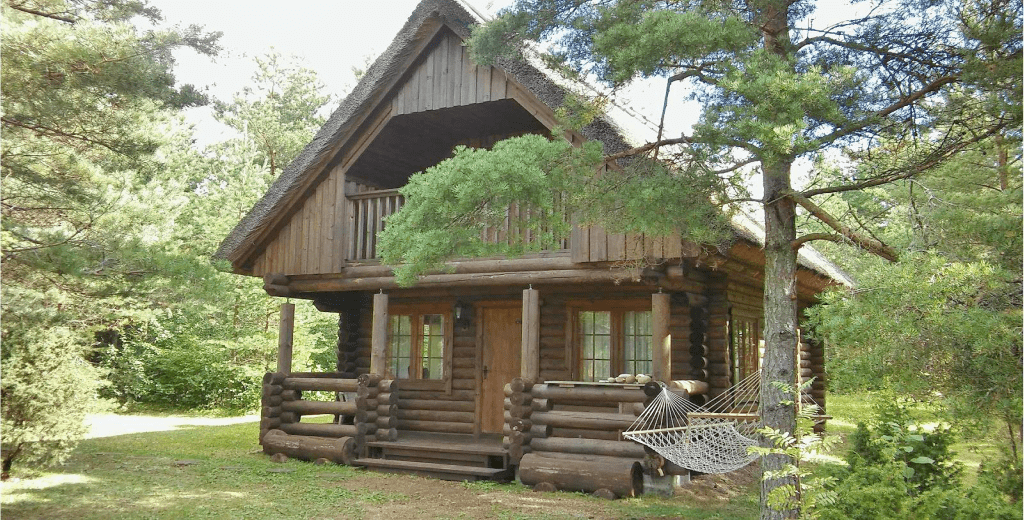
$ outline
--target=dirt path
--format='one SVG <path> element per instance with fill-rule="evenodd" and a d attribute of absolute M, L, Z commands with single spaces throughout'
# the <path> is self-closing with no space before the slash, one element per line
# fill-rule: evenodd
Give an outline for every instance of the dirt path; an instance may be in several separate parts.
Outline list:
<path fill-rule="evenodd" d="M 259 416 L 253 415 L 217 418 L 205 417 L 164 416 L 103 414 L 88 414 L 85 421 L 89 429 L 86 438 L 96 438 L 138 433 L 175 430 L 187 426 L 218 426 L 259 421 Z"/>

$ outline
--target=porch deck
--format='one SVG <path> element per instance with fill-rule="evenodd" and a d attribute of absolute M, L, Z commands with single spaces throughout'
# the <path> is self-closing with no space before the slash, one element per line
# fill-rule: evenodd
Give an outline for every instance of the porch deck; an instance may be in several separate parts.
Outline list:
<path fill-rule="evenodd" d="M 502 448 L 502 436 L 498 434 L 484 434 L 476 435 L 405 431 L 400 431 L 397 441 L 366 441 L 366 454 L 355 461 L 355 465 L 363 466 L 370 470 L 421 475 L 448 480 L 510 480 L 512 476 L 507 449 Z"/>

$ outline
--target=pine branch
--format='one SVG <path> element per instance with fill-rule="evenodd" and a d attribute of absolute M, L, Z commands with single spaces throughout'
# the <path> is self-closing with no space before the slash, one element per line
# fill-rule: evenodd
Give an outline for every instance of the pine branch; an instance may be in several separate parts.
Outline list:
<path fill-rule="evenodd" d="M 792 242 L 793 247 L 797 248 L 812 240 L 829 240 L 835 242 L 848 241 L 874 254 L 891 262 L 898 261 L 898 254 L 895 249 L 879 241 L 856 232 L 840 222 L 825 210 L 806 197 L 796 192 L 791 191 L 786 195 L 822 222 L 837 232 L 839 236 L 825 233 L 815 233 L 799 237 Z"/>

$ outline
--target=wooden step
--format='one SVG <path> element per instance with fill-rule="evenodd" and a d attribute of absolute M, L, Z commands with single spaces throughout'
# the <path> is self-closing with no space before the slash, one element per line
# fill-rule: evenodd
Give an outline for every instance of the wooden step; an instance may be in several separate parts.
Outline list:
<path fill-rule="evenodd" d="M 354 465 L 363 466 L 371 470 L 412 474 L 448 480 L 462 481 L 467 480 L 509 480 L 510 469 L 488 468 L 435 463 L 371 458 L 361 458 L 354 461 Z"/>
<path fill-rule="evenodd" d="M 466 435 L 465 436 L 450 434 L 443 436 L 414 436 L 402 431 L 398 441 L 367 441 L 365 446 L 380 448 L 391 448 L 407 450 L 420 450 L 432 452 L 451 453 L 463 453 L 494 456 L 505 456 L 508 452 L 500 446 L 500 438 L 496 438 L 495 444 L 487 444 L 474 440 L 472 436 Z"/>

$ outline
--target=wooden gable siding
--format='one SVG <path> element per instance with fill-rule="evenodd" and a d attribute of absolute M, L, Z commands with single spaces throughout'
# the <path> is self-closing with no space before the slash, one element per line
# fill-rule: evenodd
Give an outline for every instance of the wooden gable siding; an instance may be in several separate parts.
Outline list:
<path fill-rule="evenodd" d="M 683 254 L 682 240 L 679 234 L 674 234 L 667 237 L 658 237 L 635 233 L 609 233 L 601 226 L 595 225 L 587 227 L 574 226 L 570 241 L 570 247 L 572 260 L 579 263 L 611 261 L 625 261 L 649 258 L 680 258 Z"/>
<path fill-rule="evenodd" d="M 392 97 L 392 115 L 401 115 L 499 100 L 509 98 L 509 79 L 502 70 L 489 66 L 477 66 L 470 58 L 459 37 L 445 29 L 436 39 L 430 51 L 418 60 L 399 91 Z"/>
<path fill-rule="evenodd" d="M 303 201 L 301 205 L 256 258 L 253 264 L 252 275 L 259 276 L 272 273 L 291 274 L 339 273 L 344 264 L 345 250 L 345 229 L 347 225 L 347 202 L 345 198 L 345 177 L 340 167 L 336 167 Z"/>

